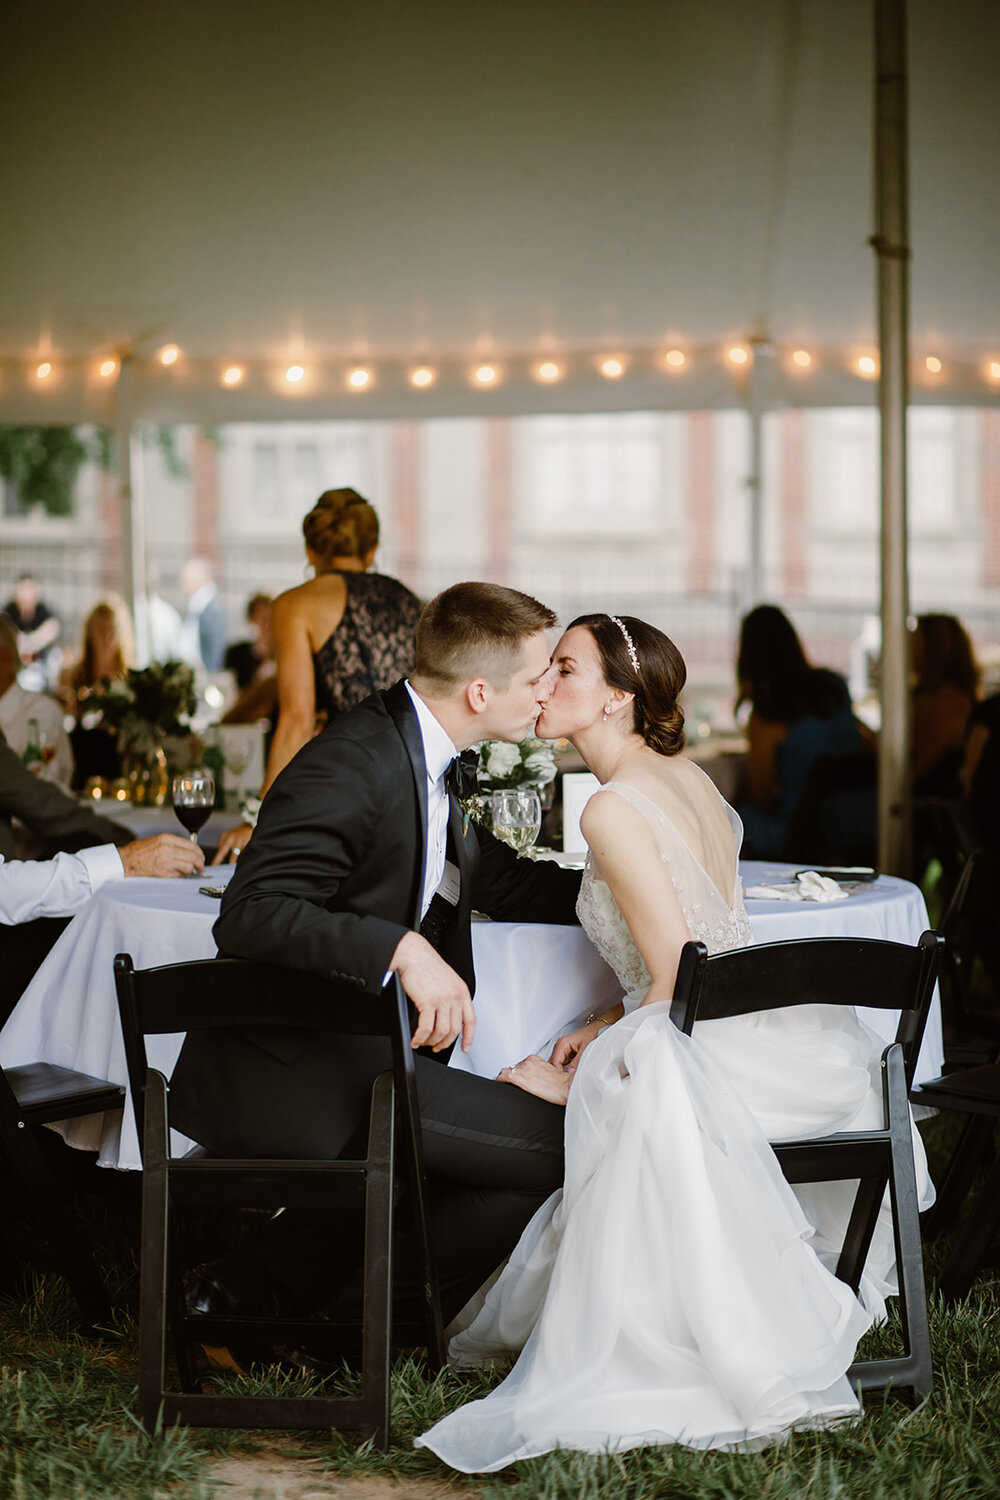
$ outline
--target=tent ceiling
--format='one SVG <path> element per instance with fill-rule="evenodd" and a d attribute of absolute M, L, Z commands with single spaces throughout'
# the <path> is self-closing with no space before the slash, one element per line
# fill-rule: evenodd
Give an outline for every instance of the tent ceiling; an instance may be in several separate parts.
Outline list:
<path fill-rule="evenodd" d="M 136 399 L 159 415 L 364 413 L 730 404 L 739 396 L 715 349 L 763 324 L 776 344 L 829 352 L 789 400 L 871 400 L 871 389 L 832 367 L 874 339 L 871 179 L 872 33 L 871 0 L 480 0 L 210 0 L 32 1 L 7 12 L 0 108 L 6 230 L 0 250 L 0 400 L 9 420 L 45 412 L 100 415 L 108 402 L 86 367 L 73 374 L 66 362 L 128 345 L 147 358 L 167 339 L 183 348 L 185 371 L 140 373 Z M 1000 226 L 998 51 L 1000 8 L 976 0 L 910 0 L 913 352 L 937 352 L 953 371 L 952 399 L 991 400 L 980 376 L 983 356 L 1000 357 L 997 260 Z M 531 356 L 560 355 L 578 372 L 557 390 L 540 388 L 527 372 Z M 328 372 L 292 402 L 273 375 L 292 359 Z M 468 390 L 468 363 L 485 355 L 507 363 L 502 386 L 487 394 Z M 613 388 L 594 374 L 589 355 L 633 351 L 629 374 Z M 343 361 L 369 359 L 378 378 L 365 397 L 343 394 Z M 444 362 L 437 387 L 421 396 L 405 387 L 407 361 Z M 698 355 L 683 377 L 666 377 L 651 361 L 673 342 Z M 219 391 L 220 360 L 262 364 L 238 392 Z M 63 378 L 38 388 L 16 364 L 50 354 Z"/>

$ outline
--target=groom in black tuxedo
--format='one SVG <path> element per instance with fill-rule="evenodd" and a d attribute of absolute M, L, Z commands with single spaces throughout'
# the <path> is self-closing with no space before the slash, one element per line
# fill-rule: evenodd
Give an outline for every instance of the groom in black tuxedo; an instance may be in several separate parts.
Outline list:
<path fill-rule="evenodd" d="M 562 1180 L 563 1109 L 515 1088 L 445 1067 L 457 1038 L 470 1045 L 475 1022 L 470 913 L 475 908 L 496 919 L 573 924 L 580 876 L 551 864 L 519 861 L 510 848 L 465 819 L 450 783 L 455 754 L 484 739 L 521 740 L 533 730 L 551 669 L 544 630 L 555 624 L 553 612 L 517 591 L 485 583 L 463 583 L 428 603 L 417 627 L 417 667 L 412 677 L 333 720 L 282 772 L 265 799 L 258 825 L 225 896 L 214 932 L 221 952 L 353 980 L 360 990 L 379 991 L 388 972 L 397 971 L 419 1018 L 413 1037 L 434 1239 L 446 1319 L 512 1249 L 529 1217 Z M 337 1156 L 366 1116 L 371 1083 L 386 1062 L 382 1045 L 371 1039 L 269 1029 L 191 1034 L 171 1080 L 172 1115 L 177 1126 L 215 1152 L 266 1155 Z M 278 1282 L 294 1303 L 320 1309 L 352 1267 L 339 1226 L 290 1211 L 276 1218 L 254 1247 L 254 1282 Z"/>

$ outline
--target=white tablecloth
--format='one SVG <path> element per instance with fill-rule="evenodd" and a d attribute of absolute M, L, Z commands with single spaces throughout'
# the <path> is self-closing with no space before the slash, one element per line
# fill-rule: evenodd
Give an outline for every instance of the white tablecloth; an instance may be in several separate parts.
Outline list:
<path fill-rule="evenodd" d="M 129 952 L 138 968 L 215 955 L 211 931 L 219 901 L 200 892 L 202 884 L 223 884 L 233 872 L 230 866 L 186 880 L 129 879 L 105 885 L 69 925 L 36 974 L 0 1036 L 0 1062 L 7 1066 L 43 1059 L 126 1084 L 127 1073 L 114 993 L 113 958 L 119 952 Z M 471 1053 L 455 1052 L 451 1064 L 491 1078 L 503 1066 L 545 1046 L 593 1010 L 604 1011 L 621 995 L 616 981 L 579 928 L 482 922 L 474 924 L 477 1031 Z M 913 943 L 928 924 L 920 890 L 904 881 L 883 877 L 873 886 L 841 902 L 825 904 L 752 901 L 747 904 L 758 941 L 817 935 L 872 936 Z M 123 1116 L 94 1116 L 65 1127 L 69 1143 L 98 1151 L 101 1164 L 137 1168 L 140 1158 L 130 1107 Z M 938 1075 L 942 1060 L 940 1018 L 935 1006 L 918 1067 L 917 1079 Z M 148 1049 L 153 1064 L 169 1075 L 182 1040 L 179 1036 L 152 1038 Z M 748 863 L 741 865 L 745 886 L 787 875 L 789 867 Z M 887 1040 L 894 1032 L 893 1013 L 863 1012 L 864 1018 Z"/>

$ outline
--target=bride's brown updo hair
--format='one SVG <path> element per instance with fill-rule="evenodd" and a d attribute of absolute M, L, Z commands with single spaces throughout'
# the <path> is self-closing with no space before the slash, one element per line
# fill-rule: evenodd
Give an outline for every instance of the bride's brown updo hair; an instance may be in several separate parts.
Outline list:
<path fill-rule="evenodd" d="M 686 681 L 686 665 L 676 645 L 660 630 L 632 616 L 618 616 L 632 642 L 639 666 L 637 672 L 632 662 L 625 636 L 617 621 L 607 614 L 591 614 L 574 618 L 569 628 L 581 626 L 589 631 L 598 649 L 603 676 L 608 685 L 633 694 L 633 728 L 654 751 L 668 757 L 680 753 L 685 746 L 684 715 L 678 698 Z"/>
<path fill-rule="evenodd" d="M 379 543 L 379 522 L 374 508 L 352 488 L 346 487 L 323 492 L 303 521 L 303 533 L 306 544 L 322 563 L 328 564 L 338 557 L 365 558 Z"/>

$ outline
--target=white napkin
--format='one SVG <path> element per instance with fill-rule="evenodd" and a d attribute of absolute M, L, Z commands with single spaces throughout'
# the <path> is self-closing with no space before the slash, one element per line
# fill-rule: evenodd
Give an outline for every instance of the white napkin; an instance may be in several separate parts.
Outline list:
<path fill-rule="evenodd" d="M 848 898 L 849 892 L 832 879 L 821 875 L 814 871 L 801 871 L 793 882 L 768 885 L 758 885 L 745 889 L 745 898 L 789 901 L 804 901 L 827 902 Z"/>

